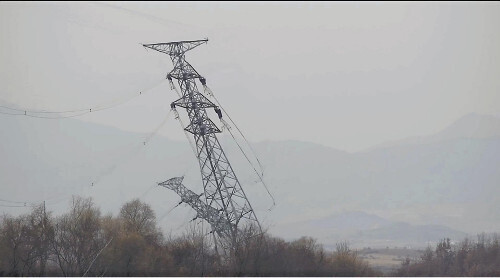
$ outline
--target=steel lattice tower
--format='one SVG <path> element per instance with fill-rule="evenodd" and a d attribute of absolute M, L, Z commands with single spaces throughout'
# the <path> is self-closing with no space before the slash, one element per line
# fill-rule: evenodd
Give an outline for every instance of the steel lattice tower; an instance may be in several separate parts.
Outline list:
<path fill-rule="evenodd" d="M 197 217 L 202 218 L 210 224 L 214 235 L 215 243 L 220 245 L 226 251 L 236 243 L 239 227 L 246 225 L 255 225 L 261 230 L 259 222 L 220 144 L 216 134 L 222 132 L 208 116 L 206 109 L 211 108 L 218 110 L 218 107 L 197 90 L 196 78 L 205 87 L 206 81 L 185 59 L 185 53 L 202 44 L 207 43 L 208 39 L 203 40 L 172 42 L 168 43 L 146 44 L 142 46 L 170 55 L 174 68 L 167 76 L 168 80 L 176 79 L 179 85 L 181 97 L 171 104 L 172 108 L 181 107 L 185 109 L 190 121 L 185 130 L 194 136 L 197 158 L 199 162 L 204 193 L 199 195 L 191 191 L 182 185 L 182 178 L 174 178 L 159 184 L 176 192 L 181 198 L 182 202 L 186 202 L 197 211 Z M 203 194 L 204 202 L 199 201 Z M 221 116 L 220 109 L 217 113 Z"/>

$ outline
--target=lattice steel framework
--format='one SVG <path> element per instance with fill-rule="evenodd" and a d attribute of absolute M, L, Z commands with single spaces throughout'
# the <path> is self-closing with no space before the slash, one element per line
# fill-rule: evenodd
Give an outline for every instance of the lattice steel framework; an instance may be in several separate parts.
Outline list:
<path fill-rule="evenodd" d="M 196 218 L 201 218 L 207 221 L 212 228 L 212 232 L 216 232 L 220 238 L 231 239 L 234 228 L 235 230 L 234 224 L 230 223 L 219 210 L 210 206 L 199 198 L 204 194 L 197 194 L 185 187 L 182 183 L 183 177 L 175 177 L 158 184 L 175 192 L 181 197 L 181 202 L 178 204 L 187 203 L 197 212 Z M 225 240 L 224 243 L 226 245 L 230 243 Z"/>
<path fill-rule="evenodd" d="M 181 97 L 172 103 L 172 108 L 181 107 L 185 109 L 190 121 L 185 130 L 193 135 L 195 144 L 197 156 L 199 163 L 204 191 L 204 204 L 200 200 L 201 195 L 196 194 L 182 185 L 182 178 L 174 178 L 159 184 L 174 191 L 187 203 L 197 211 L 197 216 L 206 220 L 211 226 L 212 230 L 219 238 L 219 242 L 225 250 L 229 243 L 235 244 L 239 225 L 255 225 L 261 229 L 257 218 L 217 138 L 216 134 L 222 132 L 208 116 L 206 109 L 210 108 L 219 109 L 209 99 L 199 92 L 195 81 L 197 78 L 202 85 L 206 85 L 206 81 L 185 59 L 186 52 L 208 41 L 204 40 L 172 42 L 168 43 L 144 44 L 143 46 L 169 55 L 175 68 L 167 75 L 168 80 L 177 79 L 181 92 Z"/>

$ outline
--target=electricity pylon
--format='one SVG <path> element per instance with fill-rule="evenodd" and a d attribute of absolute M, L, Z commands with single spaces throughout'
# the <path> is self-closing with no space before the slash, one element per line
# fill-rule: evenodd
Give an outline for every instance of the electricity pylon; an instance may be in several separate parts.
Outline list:
<path fill-rule="evenodd" d="M 179 106 L 186 110 L 190 122 L 184 130 L 192 134 L 195 144 L 197 157 L 200 167 L 204 193 L 197 195 L 182 185 L 182 178 L 174 178 L 159 184 L 172 190 L 181 196 L 181 200 L 197 211 L 197 216 L 207 221 L 211 226 L 216 246 L 218 244 L 223 248 L 225 253 L 236 244 L 239 228 L 243 225 L 254 225 L 261 231 L 260 225 L 254 211 L 243 190 L 216 136 L 221 131 L 208 116 L 206 109 L 212 107 L 221 119 L 222 115 L 219 108 L 200 92 L 195 81 L 197 78 L 202 85 L 206 85 L 206 81 L 185 59 L 185 53 L 202 44 L 207 43 L 208 39 L 203 40 L 171 42 L 167 43 L 145 44 L 143 46 L 169 55 L 174 65 L 173 70 L 166 76 L 172 83 L 172 78 L 178 81 L 181 96 L 171 104 L 172 110 Z M 203 196 L 204 204 L 199 200 Z"/>

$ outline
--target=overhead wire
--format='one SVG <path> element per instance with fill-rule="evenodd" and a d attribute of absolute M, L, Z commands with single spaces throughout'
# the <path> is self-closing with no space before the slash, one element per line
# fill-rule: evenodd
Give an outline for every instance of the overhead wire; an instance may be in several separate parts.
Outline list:
<path fill-rule="evenodd" d="M 16 113 L 12 113 L 0 111 L 0 114 L 18 116 L 23 116 L 35 118 L 50 119 L 60 119 L 77 117 L 90 113 L 89 111 L 73 115 L 67 116 L 49 117 L 44 116 L 32 115 L 26 113 L 22 114 Z"/>
<path fill-rule="evenodd" d="M 273 207 L 277 205 L 273 196 L 270 192 L 263 178 L 258 172 L 256 168 L 255 168 L 253 164 L 248 157 L 241 146 L 236 139 L 234 135 L 231 131 L 230 127 L 226 126 L 226 128 L 239 148 L 242 153 L 246 159 L 253 169 L 256 174 L 259 178 L 267 192 L 271 199 L 272 199 L 273 203 L 272 207 L 268 210 L 272 210 Z M 227 126 L 227 124 L 225 121 L 224 122 Z"/>
<path fill-rule="evenodd" d="M 171 114 L 172 110 L 169 110 L 169 111 L 160 124 L 153 129 L 144 140 L 139 143 L 137 142 L 136 142 L 132 144 L 137 146 L 123 159 L 120 159 L 120 161 L 114 164 L 110 167 L 111 171 L 106 171 L 93 180 L 92 185 L 93 186 L 99 183 L 102 178 L 113 173 L 117 166 L 129 161 L 131 159 L 140 151 L 140 149 L 147 145 L 153 138 L 153 137 L 157 135 L 160 129 L 165 125 Z M 145 195 L 145 193 L 142 194 Z"/>
<path fill-rule="evenodd" d="M 8 204 L 4 204 L 0 203 L 0 207 L 15 207 L 32 208 L 37 206 L 40 205 L 39 202 L 29 201 L 13 201 L 4 199 L 0 199 L 0 202 L 6 203 Z"/>
<path fill-rule="evenodd" d="M 0 111 L 0 114 L 16 116 L 24 116 L 36 118 L 49 119 L 58 119 L 78 117 L 92 112 L 95 112 L 115 107 L 124 103 L 124 102 L 118 104 L 112 105 L 108 107 L 97 106 L 90 108 L 59 111 L 36 110 L 30 109 L 22 109 L 14 108 L 6 106 L 0 106 L 1 107 L 9 110 L 21 112 L 22 113 L 15 113 Z M 155 17 L 148 14 L 142 13 L 121 7 L 110 5 L 106 5 L 118 9 L 124 10 L 128 12 L 132 12 L 156 21 L 160 21 L 165 19 Z M 144 145 L 148 143 L 156 133 L 162 125 L 160 125 L 154 132 L 143 141 Z M 42 114 L 67 114 L 69 113 L 78 113 L 71 115 L 60 115 L 53 117 L 45 116 Z M 178 22 L 172 21 L 170 19 L 169 23 L 173 22 L 174 23 L 183 25 L 193 27 L 193 26 Z M 194 152 L 195 152 L 194 148 L 191 141 L 190 142 L 191 146 Z M 125 101 L 126 102 L 136 97 L 137 95 Z M 50 199 L 55 199 L 58 197 L 54 197 Z M 183 124 L 179 117 L 182 126 Z M 41 114 L 43 115 L 36 115 Z M 60 202 L 61 200 L 57 201 Z"/>
<path fill-rule="evenodd" d="M 63 195 L 55 198 L 48 199 L 46 206 L 54 206 L 61 203 L 63 201 L 69 200 L 68 199 L 68 197 L 70 197 L 74 195 L 73 193 L 67 193 Z"/>
<path fill-rule="evenodd" d="M 170 109 L 166 116 L 160 124 L 148 135 L 143 143 L 145 145 L 151 141 L 152 139 L 159 131 L 165 124 L 167 121 L 172 111 L 172 109 Z"/>
<path fill-rule="evenodd" d="M 195 157 L 199 157 L 198 156 L 194 143 L 191 139 L 189 135 L 185 129 L 185 127 L 179 114 L 175 107 L 176 106 L 172 106 L 172 110 L 174 111 L 175 117 L 179 122 L 184 133 L 188 141 L 195 156 Z M 180 99 L 182 97 L 180 93 L 171 79 L 169 79 L 170 87 L 171 89 L 175 90 Z"/>
<path fill-rule="evenodd" d="M 61 196 L 58 196 L 54 195 L 51 197 L 37 200 L 25 201 L 13 201 L 4 199 L 0 199 L 0 202 L 10 203 L 19 204 L 25 204 L 23 205 L 8 205 L 0 204 L 0 206 L 9 207 L 35 207 L 41 205 L 42 205 L 45 201 L 47 205 L 53 205 L 62 201 L 66 199 L 66 195 L 68 195 L 69 194 L 64 194 L 64 198 L 61 199 Z M 52 200 L 58 200 L 53 203 L 52 204 Z"/>
<path fill-rule="evenodd" d="M 0 207 L 16 207 L 31 208 L 35 206 L 36 205 L 30 204 L 32 205 L 6 205 L 0 204 Z"/>
<path fill-rule="evenodd" d="M 197 26 L 170 19 L 167 19 L 143 12 L 138 11 L 123 7 L 123 6 L 114 5 L 106 3 L 98 2 L 91 2 L 92 4 L 97 5 L 103 6 L 119 10 L 131 14 L 147 19 L 152 22 L 171 28 L 175 24 L 177 28 L 181 27 L 182 28 L 189 28 L 204 29 L 207 27 L 201 26 Z"/>
<path fill-rule="evenodd" d="M 34 203 L 34 202 L 18 201 L 13 201 L 4 199 L 0 199 L 0 202 L 15 203 L 19 203 L 23 204 L 30 203 Z"/>
<path fill-rule="evenodd" d="M 146 137 L 146 138 L 139 143 L 137 142 L 133 143 L 133 145 L 137 145 L 137 147 L 133 149 L 132 155 L 126 159 L 120 159 L 120 162 L 113 164 L 110 171 L 106 171 L 95 178 L 91 184 L 91 186 L 98 184 L 103 177 L 112 174 L 116 167 L 132 158 L 138 151 L 142 147 L 147 145 L 165 124 L 169 118 L 171 114 L 171 110 L 170 110 L 160 124 L 153 129 Z M 36 201 L 13 201 L 0 198 L 0 207 L 31 207 L 35 206 L 44 201 L 46 201 L 48 206 L 52 206 L 57 204 L 67 199 L 75 193 L 73 192 L 68 192 L 60 194 L 56 194 L 51 197 Z M 1 204 L 1 202 L 11 203 L 16 204 L 30 204 L 28 205 L 7 205 Z M 155 186 L 153 186 L 141 195 L 141 198 L 145 196 Z M 80 184 L 81 190 L 83 185 L 84 184 Z"/>
<path fill-rule="evenodd" d="M 104 249 L 110 244 L 113 239 L 113 237 L 111 237 L 111 238 L 106 244 L 97 254 L 94 258 L 85 272 L 82 277 L 85 277 L 87 273 L 88 273 L 95 261 Z"/>
<path fill-rule="evenodd" d="M 194 144 L 189 135 L 185 129 L 185 127 L 183 123 L 182 119 L 181 119 L 179 114 L 175 108 L 173 108 L 175 115 L 175 119 L 177 119 L 178 120 L 185 135 L 196 158 L 198 155 L 195 147 Z"/>
<path fill-rule="evenodd" d="M 206 84 L 203 84 L 204 90 L 207 95 L 215 100 L 218 105 L 224 112 L 236 128 L 247 144 L 255 157 L 259 166 L 261 173 L 259 173 L 243 149 L 230 129 L 231 129 L 228 123 L 221 118 L 220 119 L 223 124 L 226 128 L 252 168 L 262 183 L 264 187 L 271 199 L 273 203 L 269 210 L 272 210 L 276 205 L 275 200 L 263 178 L 264 170 L 262 165 L 256 153 L 253 149 L 251 145 L 246 138 L 243 133 L 238 127 L 218 100 L 210 89 Z M 198 157 L 197 153 L 191 140 L 184 127 L 184 125 L 177 111 L 173 105 L 172 107 L 176 115 L 176 119 L 178 119 L 185 134 L 191 146 L 196 157 Z M 182 97 L 180 93 L 171 79 L 169 78 L 170 88 L 174 90 L 180 98 Z"/>
<path fill-rule="evenodd" d="M 142 194 L 141 195 L 139 198 L 140 199 L 142 198 L 154 188 L 155 188 L 156 185 L 154 184 L 149 188 Z"/>
<path fill-rule="evenodd" d="M 148 144 L 153 138 L 153 137 L 157 135 L 159 131 L 165 124 L 168 120 L 171 113 L 171 109 L 169 111 L 160 124 L 153 129 L 140 143 L 136 142 L 131 145 L 138 145 L 130 152 L 130 156 L 127 157 L 114 164 L 110 167 L 107 168 L 111 170 L 104 171 L 99 175 L 92 181 L 91 186 L 98 184 L 102 178 L 113 173 L 116 168 L 120 165 L 128 161 L 135 156 L 140 149 L 144 146 L 148 145 Z M 60 198 L 55 197 L 51 199 L 59 199 L 53 203 L 52 202 L 48 205 L 54 205 L 62 201 L 66 200 L 69 195 L 74 195 L 71 193 L 67 193 L 64 197 Z M 151 188 L 144 192 L 141 196 L 141 198 L 145 196 L 152 188 Z M 100 110 L 108 108 L 101 108 Z M 129 99 L 125 101 L 129 101 Z"/>
<path fill-rule="evenodd" d="M 177 232 L 182 228 L 183 228 L 188 224 L 192 222 L 192 220 L 190 221 L 184 221 L 183 223 L 173 230 L 173 232 Z M 187 216 L 190 214 L 192 214 L 188 212 L 186 215 Z M 191 218 L 193 217 L 183 217 L 186 218 Z"/>
<path fill-rule="evenodd" d="M 176 208 L 184 202 L 179 202 L 179 203 L 175 205 L 171 208 L 158 219 L 158 223 L 159 222 L 162 220 L 168 215 Z"/>
<path fill-rule="evenodd" d="M 104 103 L 87 108 L 75 109 L 70 109 L 58 111 L 52 111 L 44 109 L 40 110 L 24 108 L 18 108 L 2 105 L 0 105 L 0 108 L 2 108 L 14 111 L 20 112 L 22 113 L 17 113 L 1 111 L 0 110 L 0 114 L 10 115 L 17 116 L 24 116 L 36 118 L 49 119 L 56 119 L 71 118 L 81 116 L 89 113 L 96 112 L 116 107 L 126 103 L 137 97 L 142 95 L 155 88 L 162 84 L 165 80 L 161 80 L 160 82 L 148 88 L 139 91 L 139 93 L 135 93 L 131 96 L 125 96 L 116 98 L 110 101 L 109 104 Z M 47 114 L 63 114 L 51 117 L 53 116 L 43 116 Z M 64 115 L 64 114 L 73 113 L 70 115 Z"/>
<path fill-rule="evenodd" d="M 205 92 L 208 96 L 213 98 L 232 123 L 234 125 L 249 147 L 257 161 L 261 170 L 261 175 L 257 170 L 243 149 L 234 135 L 231 131 L 231 128 L 227 122 L 220 118 L 221 121 L 228 131 L 240 150 L 248 162 L 251 166 L 261 182 L 271 199 L 274 204 L 268 209 L 271 210 L 276 206 L 275 200 L 263 178 L 264 173 L 263 172 L 263 167 L 261 163 L 251 145 L 246 138 L 243 133 L 238 127 L 224 108 L 220 103 L 213 93 L 205 83 L 203 85 Z"/>
<path fill-rule="evenodd" d="M 258 163 L 261 170 L 261 175 L 264 176 L 264 168 L 259 159 L 255 151 L 249 142 L 246 138 L 243 133 L 232 119 L 230 116 L 215 96 L 210 88 L 205 84 L 203 85 L 205 93 L 205 94 L 209 95 L 208 96 L 213 98 L 232 123 L 243 138 L 248 146 L 252 152 Z"/>
<path fill-rule="evenodd" d="M 170 88 L 174 90 L 175 90 L 175 91 L 179 97 L 180 98 L 182 97 L 181 93 L 180 93 L 171 79 L 167 79 L 169 80 Z"/>

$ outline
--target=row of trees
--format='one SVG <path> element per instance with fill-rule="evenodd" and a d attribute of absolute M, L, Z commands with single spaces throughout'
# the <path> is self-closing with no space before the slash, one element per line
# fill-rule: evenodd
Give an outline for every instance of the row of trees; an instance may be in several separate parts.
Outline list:
<path fill-rule="evenodd" d="M 395 276 L 491 276 L 496 277 L 500 276 L 500 239 L 497 234 L 490 236 L 483 234 L 478 236 L 477 240 L 466 239 L 456 244 L 452 244 L 449 239 L 445 239 L 439 242 L 435 248 L 428 247 L 420 258 L 413 261 L 408 258 L 396 272 Z"/>
<path fill-rule="evenodd" d="M 247 227 L 242 231 L 231 255 L 222 257 L 216 253 L 210 237 L 206 232 L 194 225 L 190 226 L 182 236 L 165 238 L 157 226 L 154 211 L 146 204 L 137 199 L 123 205 L 118 216 L 107 215 L 103 216 L 90 198 L 74 197 L 68 212 L 56 218 L 42 206 L 34 208 L 29 214 L 16 217 L 4 215 L 0 224 L 0 276 L 237 276 L 372 276 L 381 274 L 375 272 L 344 243 L 338 244 L 336 252 L 326 252 L 314 239 L 305 237 L 291 242 L 265 234 L 261 234 L 251 227 Z"/>

